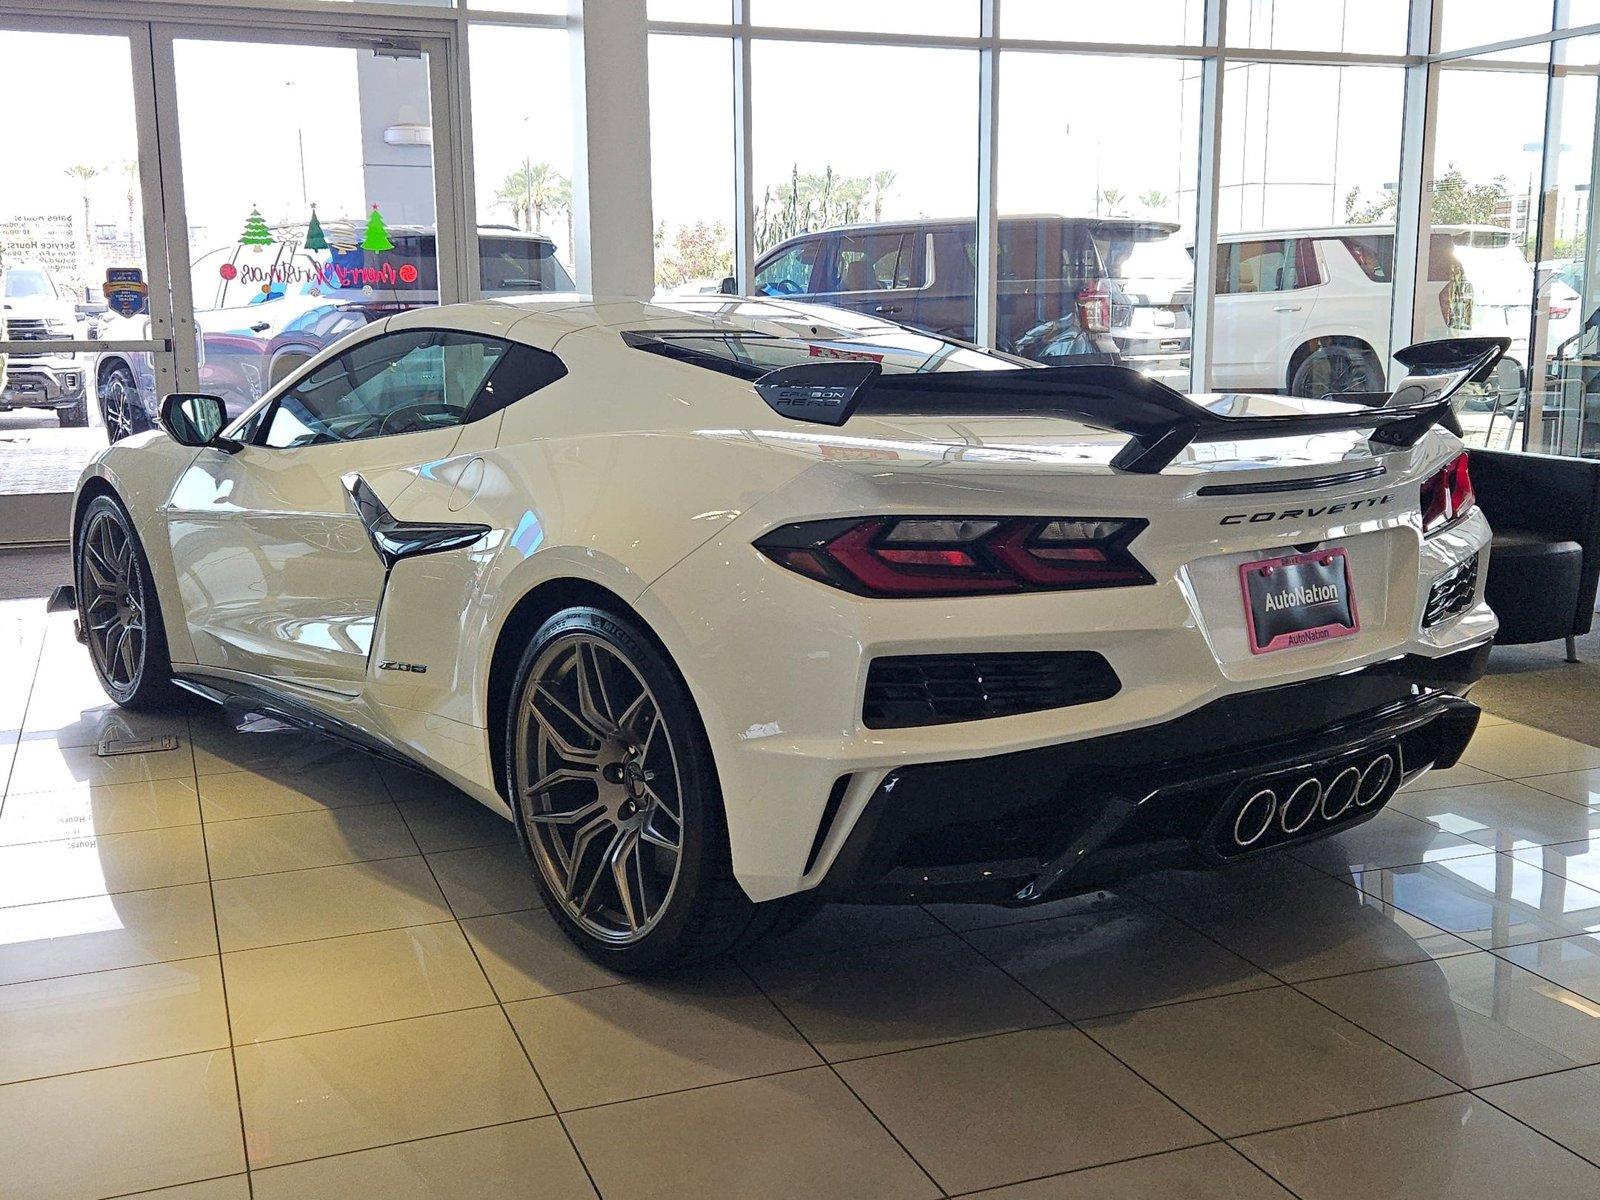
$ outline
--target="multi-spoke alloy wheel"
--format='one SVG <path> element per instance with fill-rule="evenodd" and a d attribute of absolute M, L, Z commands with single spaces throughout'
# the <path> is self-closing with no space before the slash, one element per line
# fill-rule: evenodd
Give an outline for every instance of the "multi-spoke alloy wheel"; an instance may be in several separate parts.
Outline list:
<path fill-rule="evenodd" d="M 145 594 L 135 543 L 114 510 L 102 507 L 89 517 L 80 542 L 80 565 L 83 593 L 81 605 L 89 647 L 99 673 L 115 693 L 132 693 L 137 687 L 144 664 L 148 637 Z"/>
<path fill-rule="evenodd" d="M 140 431 L 134 408 L 138 401 L 133 382 L 125 368 L 119 365 L 113 368 L 102 383 L 100 391 L 104 418 L 109 442 L 114 443 L 120 441 Z"/>
<path fill-rule="evenodd" d="M 678 886 L 684 853 L 684 776 L 661 703 L 639 667 L 614 643 L 585 632 L 566 632 L 543 644 L 524 680 L 515 715 L 515 786 L 524 824 L 541 876 L 566 915 L 587 934 L 611 946 L 627 946 L 644 938 L 661 919 Z"/>
<path fill-rule="evenodd" d="M 74 565 L 81 625 L 93 664 L 105 690 L 119 706 L 136 709 L 157 709 L 176 701 L 161 609 L 150 569 L 128 514 L 113 495 L 98 495 L 89 502 L 76 522 Z"/>

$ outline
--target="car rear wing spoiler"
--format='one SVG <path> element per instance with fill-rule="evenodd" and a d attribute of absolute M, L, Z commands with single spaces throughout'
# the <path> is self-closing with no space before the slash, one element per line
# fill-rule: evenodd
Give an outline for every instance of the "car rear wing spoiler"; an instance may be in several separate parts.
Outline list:
<path fill-rule="evenodd" d="M 1324 398 L 1343 407 L 1328 412 L 1229 415 L 1229 408 L 1245 408 L 1247 398 L 1225 395 L 1206 405 L 1125 365 L 1084 365 L 1023 369 L 884 374 L 877 362 L 847 360 L 797 364 L 761 374 L 752 385 L 774 412 L 793 419 L 839 427 L 856 414 L 964 417 L 994 413 L 1064 417 L 1128 435 L 1129 440 L 1110 462 L 1115 470 L 1139 474 L 1159 474 L 1193 442 L 1250 440 L 1369 428 L 1375 453 L 1412 446 L 1436 424 L 1460 433 L 1450 402 L 1465 383 L 1486 381 L 1510 344 L 1507 338 L 1483 337 L 1422 342 L 1403 349 L 1394 356 L 1409 371 L 1392 393 L 1342 394 Z"/>

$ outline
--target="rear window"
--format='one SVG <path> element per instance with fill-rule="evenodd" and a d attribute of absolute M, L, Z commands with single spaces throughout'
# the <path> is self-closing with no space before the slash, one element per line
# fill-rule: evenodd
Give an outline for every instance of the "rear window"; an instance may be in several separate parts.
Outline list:
<path fill-rule="evenodd" d="M 1156 223 L 1135 225 L 1098 222 L 1091 229 L 1091 237 L 1105 277 L 1122 282 L 1149 282 L 1188 283 L 1193 277 L 1193 262 L 1173 227 Z"/>
<path fill-rule="evenodd" d="M 540 240 L 499 237 L 480 237 L 479 245 L 481 286 L 484 296 L 491 297 L 546 292 L 573 291 L 576 285 L 566 270 L 556 258 L 554 244 Z"/>

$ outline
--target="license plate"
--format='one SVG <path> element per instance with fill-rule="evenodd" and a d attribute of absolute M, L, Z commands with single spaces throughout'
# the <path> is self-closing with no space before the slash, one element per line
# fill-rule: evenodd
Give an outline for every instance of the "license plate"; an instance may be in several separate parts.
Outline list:
<path fill-rule="evenodd" d="M 1254 655 L 1356 634 L 1360 628 L 1346 550 L 1335 548 L 1245 563 L 1239 568 L 1251 651 Z"/>

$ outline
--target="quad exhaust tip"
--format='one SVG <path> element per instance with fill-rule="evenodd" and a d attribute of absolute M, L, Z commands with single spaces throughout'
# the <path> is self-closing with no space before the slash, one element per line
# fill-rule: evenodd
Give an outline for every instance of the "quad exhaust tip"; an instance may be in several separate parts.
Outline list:
<path fill-rule="evenodd" d="M 1395 753 L 1390 749 L 1361 764 L 1346 765 L 1325 782 L 1322 775 L 1312 774 L 1254 791 L 1237 809 L 1231 829 L 1233 849 L 1247 850 L 1267 841 L 1286 841 L 1306 832 L 1314 823 L 1326 826 L 1344 821 L 1352 808 L 1366 809 L 1387 795 L 1397 768 Z M 1278 837 L 1267 839 L 1275 830 Z"/>

